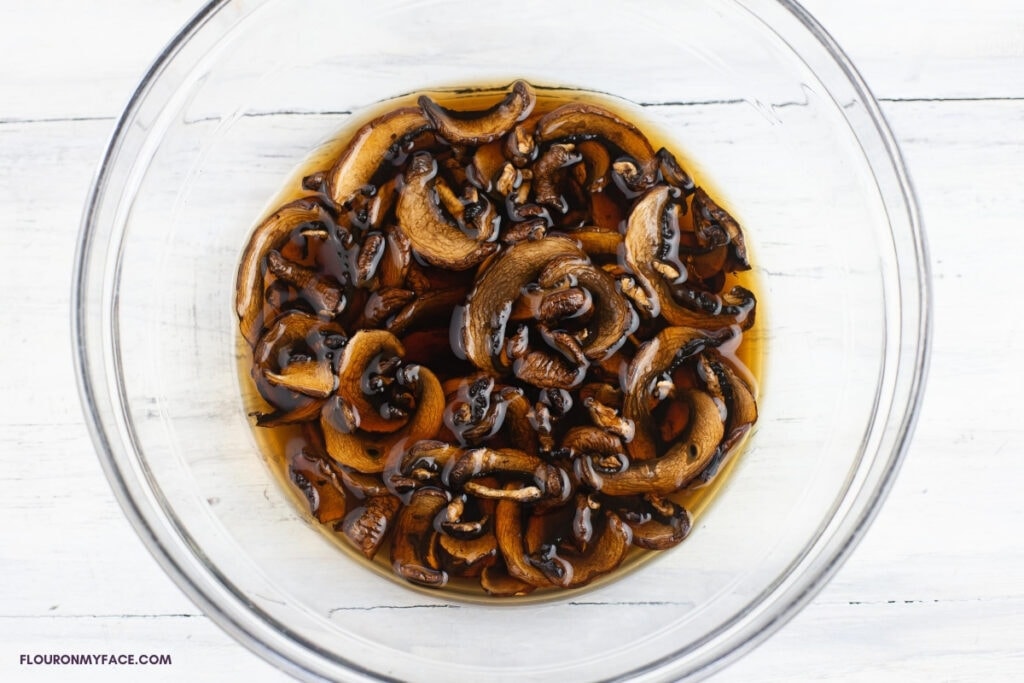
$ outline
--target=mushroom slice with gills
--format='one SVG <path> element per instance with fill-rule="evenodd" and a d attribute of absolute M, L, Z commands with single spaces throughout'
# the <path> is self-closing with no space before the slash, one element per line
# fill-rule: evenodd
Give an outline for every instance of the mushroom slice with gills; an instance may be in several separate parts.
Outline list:
<path fill-rule="evenodd" d="M 391 543 L 391 558 L 393 570 L 405 580 L 428 587 L 436 588 L 444 586 L 448 579 L 447 573 L 440 568 L 434 547 L 437 542 L 438 535 L 433 526 L 435 517 L 448 504 L 448 494 L 436 488 L 422 488 L 413 493 L 409 503 L 399 511 Z"/>
<path fill-rule="evenodd" d="M 538 457 L 516 449 L 493 449 L 484 447 L 467 451 L 450 463 L 443 476 L 443 480 L 452 488 L 462 488 L 478 497 L 494 499 L 512 499 L 518 502 L 530 502 L 545 498 L 565 500 L 571 492 L 571 486 L 567 476 L 560 468 L 547 464 Z M 532 484 L 516 487 L 496 488 L 472 481 L 473 478 L 492 475 L 506 478 L 510 476 L 530 480 Z"/>
<path fill-rule="evenodd" d="M 444 108 L 425 95 L 420 97 L 418 101 L 419 106 L 435 127 L 439 135 L 453 145 L 477 146 L 496 140 L 510 131 L 515 125 L 529 116 L 532 111 L 536 101 L 534 90 L 528 83 L 522 80 L 517 80 L 512 85 L 511 92 L 502 100 L 488 109 L 481 111 L 457 111 Z"/>
<path fill-rule="evenodd" d="M 709 392 L 724 403 L 727 415 L 724 439 L 715 455 L 697 478 L 697 482 L 707 482 L 714 478 L 723 463 L 734 447 L 747 433 L 756 421 L 758 413 L 755 396 L 749 386 L 719 353 L 709 349 L 701 355 L 699 368 L 701 377 L 705 380 Z"/>
<path fill-rule="evenodd" d="M 484 373 L 478 376 L 465 378 L 459 385 L 454 395 L 446 407 L 444 415 L 444 424 L 463 446 L 478 445 L 494 436 L 501 428 L 505 418 L 508 400 L 514 395 L 522 395 L 522 389 L 510 387 L 496 387 L 494 378 Z"/>
<path fill-rule="evenodd" d="M 277 412 L 259 416 L 259 425 L 277 424 L 314 419 L 319 411 L 325 397 L 331 393 L 336 384 L 334 364 L 347 340 L 342 329 L 333 323 L 326 323 L 302 311 L 289 311 L 278 316 L 258 339 L 254 347 L 251 375 L 260 394 Z"/>
<path fill-rule="evenodd" d="M 539 142 L 544 143 L 566 140 L 575 142 L 597 139 L 611 144 L 618 148 L 636 164 L 637 175 L 631 182 L 631 190 L 641 191 L 654 185 L 658 172 L 658 159 L 655 151 L 643 133 L 633 125 L 605 109 L 592 104 L 576 102 L 564 105 L 546 114 L 537 121 L 535 136 Z"/>
<path fill-rule="evenodd" d="M 333 226 L 333 219 L 318 198 L 309 197 L 293 201 L 279 208 L 258 226 L 249 240 L 242 258 L 236 282 L 236 312 L 240 320 L 240 326 L 243 336 L 253 346 L 261 332 L 264 289 L 263 261 L 270 250 L 279 248 L 298 230 L 302 230 L 304 226 Z"/>
<path fill-rule="evenodd" d="M 637 202 L 629 216 L 624 243 L 625 265 L 635 277 L 637 288 L 643 290 L 642 297 L 633 293 L 631 297 L 652 318 L 663 316 L 671 325 L 718 329 L 737 324 L 748 326 L 753 323 L 754 297 L 748 290 L 737 286 L 729 293 L 730 301 L 716 311 L 696 310 L 681 305 L 673 295 L 674 289 L 685 281 L 686 269 L 678 259 L 679 227 L 671 219 L 670 205 L 674 191 L 666 186 L 659 186 L 652 189 Z M 623 283 L 623 291 L 629 293 L 629 288 Z"/>
<path fill-rule="evenodd" d="M 711 199 L 703 189 L 698 187 L 694 192 L 691 201 L 691 208 L 695 230 L 699 238 L 703 234 L 719 231 L 724 231 L 728 238 L 731 258 L 731 270 L 750 270 L 750 265 L 742 230 L 738 223 L 730 214 Z"/>
<path fill-rule="evenodd" d="M 530 351 L 523 356 L 515 360 L 513 364 L 513 372 L 520 381 L 544 389 L 570 389 L 574 388 L 584 381 L 589 365 L 585 358 L 579 363 L 573 364 L 561 350 L 557 355 L 546 351 Z M 575 340 L 571 335 L 560 333 L 565 338 Z"/>
<path fill-rule="evenodd" d="M 352 337 L 353 341 L 362 336 L 356 349 L 347 357 L 343 354 L 339 375 L 339 385 L 335 411 L 323 411 L 320 422 L 327 451 L 338 462 L 364 473 L 383 472 L 387 456 L 394 447 L 428 438 L 436 433 L 442 422 L 444 396 L 440 383 L 431 371 L 421 366 L 405 365 L 393 371 L 393 379 L 384 374 L 369 372 L 375 365 L 379 370 L 383 351 L 394 352 L 384 363 L 396 367 L 403 350 L 399 341 L 387 332 L 375 330 L 362 330 Z M 366 397 L 366 389 L 377 390 L 371 385 L 388 379 L 391 386 L 383 386 L 393 403 L 407 402 L 412 413 L 402 417 L 404 422 L 387 419 L 370 404 Z"/>
<path fill-rule="evenodd" d="M 406 449 L 396 471 L 385 476 L 401 493 L 424 485 L 440 485 L 441 476 L 448 463 L 463 453 L 461 448 L 443 441 L 431 439 L 424 439 L 416 442 Z"/>
<path fill-rule="evenodd" d="M 620 438 L 627 443 L 633 440 L 635 433 L 635 425 L 633 421 L 620 415 L 618 410 L 608 406 L 592 398 L 584 399 L 584 405 L 587 409 L 594 425 Z"/>
<path fill-rule="evenodd" d="M 401 501 L 392 494 L 370 496 L 359 506 L 351 510 L 335 528 L 342 533 L 347 540 L 368 559 L 373 559 L 391 528 L 392 522 L 401 506 Z"/>
<path fill-rule="evenodd" d="M 585 552 L 577 552 L 551 545 L 530 556 L 528 560 L 540 569 L 552 584 L 564 588 L 573 588 L 585 585 L 595 579 L 616 569 L 626 557 L 632 542 L 632 530 L 611 510 L 606 510 L 599 528 L 594 529 L 594 538 Z"/>
<path fill-rule="evenodd" d="M 636 426 L 635 438 L 626 445 L 631 460 L 627 468 L 617 472 L 599 472 L 592 458 L 582 458 L 577 469 L 581 480 L 602 493 L 615 496 L 647 493 L 665 495 L 678 491 L 703 470 L 718 449 L 725 432 L 723 417 L 715 400 L 702 390 L 687 390 L 679 397 L 688 405 L 689 415 L 685 436 L 659 455 L 655 443 L 652 409 L 658 403 L 662 380 L 684 361 L 721 342 L 726 338 L 724 333 L 709 333 L 688 328 L 675 327 L 666 329 L 640 347 L 626 373 L 623 417 L 633 420 Z"/>
<path fill-rule="evenodd" d="M 690 176 L 682 167 L 671 152 L 662 146 L 656 153 L 662 178 L 668 185 L 679 190 L 685 195 L 689 195 L 694 192 L 695 186 L 693 181 Z"/>
<path fill-rule="evenodd" d="M 504 560 L 509 576 L 534 587 L 547 587 L 553 585 L 551 580 L 537 567 L 529 561 L 523 533 L 522 506 L 513 499 L 505 498 L 498 501 L 495 511 L 495 532 L 498 548 Z M 514 482 L 505 486 L 510 489 L 517 488 Z"/>
<path fill-rule="evenodd" d="M 632 529 L 632 545 L 651 550 L 664 550 L 679 544 L 687 537 L 692 527 L 692 520 L 687 510 L 682 506 L 667 498 L 649 495 L 633 500 L 625 498 L 616 498 L 610 499 L 620 517 Z"/>
<path fill-rule="evenodd" d="M 302 493 L 308 503 L 310 514 L 320 523 L 333 523 L 342 519 L 346 513 L 346 495 L 342 484 L 337 474 L 327 461 L 309 453 L 303 448 L 288 457 L 288 477 Z"/>
<path fill-rule="evenodd" d="M 594 313 L 587 325 L 588 334 L 583 344 L 584 355 L 591 361 L 600 361 L 614 354 L 637 328 L 639 320 L 635 311 L 617 289 L 615 279 L 606 272 L 585 260 L 554 257 L 542 271 L 538 280 L 543 288 L 568 279 L 575 280 L 577 286 L 588 292 L 592 299 Z"/>
<path fill-rule="evenodd" d="M 327 174 L 326 183 L 328 194 L 336 204 L 342 205 L 371 182 L 378 169 L 392 150 L 401 145 L 404 141 L 432 128 L 432 124 L 419 107 L 406 107 L 389 112 L 371 121 L 360 128 Z"/>
<path fill-rule="evenodd" d="M 614 473 L 623 471 L 628 465 L 629 461 L 621 438 L 598 427 L 584 426 L 575 426 L 568 430 L 562 440 L 561 445 L 573 461 L 579 477 L 581 464 L 585 458 L 591 467 L 599 473 Z"/>
<path fill-rule="evenodd" d="M 447 318 L 455 306 L 463 301 L 465 294 L 465 290 L 461 288 L 448 288 L 428 291 L 412 298 L 408 301 L 386 325 L 386 329 L 397 336 L 404 336 L 410 331 Z"/>
<path fill-rule="evenodd" d="M 313 308 L 318 315 L 328 318 L 338 315 L 345 309 L 346 301 L 341 285 L 328 276 L 321 275 L 312 269 L 284 258 L 279 251 L 271 249 L 266 255 L 267 270 L 277 278 L 291 284 L 299 290 L 302 296 Z"/>
<path fill-rule="evenodd" d="M 466 234 L 454 220 L 447 217 L 435 198 L 434 184 L 437 173 L 437 163 L 428 152 L 419 152 L 414 155 L 405 172 L 405 183 L 401 190 L 396 211 L 399 227 L 409 241 L 411 248 L 431 265 L 451 270 L 466 270 L 478 264 L 499 247 L 496 243 L 477 240 Z"/>
<path fill-rule="evenodd" d="M 503 361 L 501 352 L 504 345 L 505 333 L 513 303 L 528 284 L 535 281 L 551 260 L 563 256 L 586 258 L 577 245 L 570 239 L 558 236 L 550 236 L 539 240 L 518 242 L 496 257 L 477 279 L 475 285 L 468 295 L 464 307 L 452 317 L 450 330 L 455 352 L 471 361 L 479 370 L 500 376 L 510 369 L 510 363 Z"/>
<path fill-rule="evenodd" d="M 576 145 L 576 150 L 580 155 L 584 165 L 585 173 L 583 183 L 587 191 L 592 194 L 602 193 L 607 184 L 611 167 L 611 159 L 607 149 L 604 145 L 594 140 L 585 140 Z"/>
<path fill-rule="evenodd" d="M 561 170 L 579 162 L 582 158 L 573 145 L 569 143 L 552 144 L 542 153 L 532 167 L 533 175 L 532 187 L 535 201 L 540 204 L 564 214 L 568 211 L 569 205 L 561 191 Z"/>

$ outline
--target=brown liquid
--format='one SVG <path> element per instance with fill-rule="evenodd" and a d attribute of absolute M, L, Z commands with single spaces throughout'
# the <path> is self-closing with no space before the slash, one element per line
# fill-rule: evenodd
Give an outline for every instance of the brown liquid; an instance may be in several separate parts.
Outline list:
<path fill-rule="evenodd" d="M 288 459 L 311 442 L 302 426 L 283 425 L 269 428 L 254 427 L 253 433 L 259 451 L 275 476 L 307 519 L 352 558 L 395 580 L 401 580 L 393 573 L 389 557 L 390 538 L 383 543 L 372 562 L 368 561 L 329 525 L 319 523 L 310 515 L 308 501 L 288 476 Z M 569 102 L 585 102 L 598 105 L 637 126 L 656 149 L 663 146 L 673 152 L 680 165 L 689 173 L 697 186 L 705 188 L 718 204 L 722 205 L 722 194 L 702 176 L 699 166 L 685 156 L 669 135 L 645 121 L 642 110 L 624 101 L 585 91 L 536 87 L 537 102 L 531 120 Z M 288 178 L 282 191 L 269 205 L 268 214 L 286 203 L 312 194 L 301 186 L 304 177 L 329 169 L 359 127 L 384 112 L 405 106 L 415 106 L 419 92 L 383 103 L 354 118 L 333 138 L 311 154 Z M 757 312 L 754 325 L 743 333 L 741 342 L 721 351 L 757 395 L 763 372 L 765 307 L 755 274 L 750 270 L 727 274 L 719 291 L 727 291 L 734 285 L 742 286 L 757 294 Z M 670 498 L 688 509 L 694 524 L 718 495 L 735 468 L 749 436 L 749 431 L 730 450 L 710 481 L 690 486 Z M 486 109 L 506 95 L 504 89 L 480 87 L 455 91 L 425 91 L 434 101 L 449 109 L 470 111 Z M 259 394 L 251 378 L 252 350 L 244 338 L 238 335 L 238 350 L 240 381 L 245 409 L 249 414 L 270 412 L 271 408 Z M 470 364 L 453 356 L 444 361 L 432 353 L 423 356 L 407 343 L 406 361 L 425 364 L 443 381 L 469 374 L 475 369 Z M 481 589 L 477 579 L 464 579 L 452 576 L 444 589 L 444 594 L 474 601 L 504 601 L 508 598 L 493 598 Z M 661 553 L 632 548 L 626 558 L 617 569 L 590 582 L 586 589 L 614 580 Z M 560 591 L 541 589 L 516 601 L 544 599 L 558 596 Z M 402 582 L 413 588 L 426 590 L 412 583 Z M 620 204 L 629 202 L 620 197 Z"/>

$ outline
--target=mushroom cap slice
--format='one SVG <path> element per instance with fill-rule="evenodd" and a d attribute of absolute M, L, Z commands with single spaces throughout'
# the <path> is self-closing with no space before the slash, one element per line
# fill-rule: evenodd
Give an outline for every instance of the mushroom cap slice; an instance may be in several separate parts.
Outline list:
<path fill-rule="evenodd" d="M 351 510 L 337 527 L 348 541 L 368 559 L 373 559 L 390 529 L 393 520 L 401 506 L 401 501 L 392 494 L 370 496 L 363 504 Z"/>
<path fill-rule="evenodd" d="M 396 211 L 399 226 L 413 249 L 426 261 L 432 265 L 451 270 L 465 270 L 478 264 L 499 247 L 496 243 L 478 240 L 464 233 L 457 224 L 447 217 L 438 203 L 433 185 L 438 169 L 436 160 L 427 152 L 419 152 L 414 155 L 405 172 L 405 183 L 401 190 Z"/>
<path fill-rule="evenodd" d="M 339 362 L 337 394 L 355 411 L 358 427 L 363 430 L 373 432 L 393 432 L 402 427 L 402 422 L 384 418 L 375 406 L 367 399 L 366 384 L 367 376 L 372 364 L 400 358 L 404 355 L 404 348 L 398 338 L 384 330 L 361 330 L 352 336 L 343 351 Z"/>
<path fill-rule="evenodd" d="M 645 188 L 653 185 L 656 180 L 659 161 L 653 148 L 643 133 L 632 124 L 620 118 L 608 110 L 593 104 L 575 102 L 558 107 L 538 120 L 535 135 L 540 142 L 545 143 L 562 140 L 579 141 L 599 139 L 612 143 L 639 165 L 640 174 L 634 185 Z"/>
<path fill-rule="evenodd" d="M 392 148 L 407 139 L 432 128 L 432 124 L 419 107 L 406 107 L 389 112 L 367 123 L 358 130 L 326 176 L 328 194 L 336 204 L 341 205 L 348 201 L 353 195 L 371 182 L 377 170 Z"/>
<path fill-rule="evenodd" d="M 438 133 L 453 145 L 471 145 L 475 146 L 491 142 L 508 133 L 515 125 L 529 116 L 534 107 L 536 100 L 534 89 L 525 81 L 519 79 L 513 83 L 511 92 L 502 100 L 488 109 L 481 111 L 457 111 L 444 108 L 425 95 L 419 98 L 418 103 L 426 116 L 436 128 Z"/>
<path fill-rule="evenodd" d="M 735 287 L 726 297 L 728 305 L 718 307 L 717 311 L 696 310 L 680 305 L 673 295 L 673 283 L 666 275 L 674 274 L 680 283 L 686 270 L 678 258 L 678 235 L 670 235 L 673 231 L 667 222 L 667 214 L 674 190 L 666 186 L 658 186 L 647 192 L 636 204 L 629 217 L 624 242 L 625 264 L 635 276 L 645 295 L 640 301 L 650 317 L 662 316 L 672 325 L 717 329 L 737 324 L 748 327 L 752 324 L 755 304 L 752 293 L 740 287 Z"/>
<path fill-rule="evenodd" d="M 510 369 L 499 356 L 504 340 L 506 327 L 513 303 L 519 296 L 526 285 L 536 280 L 551 260 L 561 257 L 586 258 L 577 245 L 568 238 L 552 236 L 538 240 L 519 242 L 511 246 L 488 265 L 468 295 L 462 315 L 453 315 L 451 334 L 456 346 L 472 363 L 485 372 L 501 374 Z"/>
<path fill-rule="evenodd" d="M 437 543 L 438 534 L 433 528 L 434 519 L 449 501 L 446 493 L 436 488 L 422 488 L 413 493 L 410 503 L 399 511 L 391 544 L 391 556 L 392 566 L 396 574 L 411 582 L 434 588 L 441 587 L 447 583 L 448 578 L 447 573 L 440 569 L 433 546 Z"/>
<path fill-rule="evenodd" d="M 319 223 L 333 225 L 333 219 L 320 202 L 314 198 L 302 198 L 284 205 L 261 222 L 250 238 L 243 254 L 236 282 L 236 312 L 240 320 L 240 328 L 244 337 L 251 345 L 255 344 L 261 330 L 264 289 L 263 261 L 270 251 L 278 248 L 287 241 L 295 230 L 309 223 Z"/>
<path fill-rule="evenodd" d="M 548 547 L 547 554 L 542 561 L 533 560 L 554 585 L 564 588 L 576 588 L 587 584 L 596 578 L 617 568 L 627 556 L 632 540 L 632 530 L 613 511 L 605 510 L 604 523 L 596 539 L 590 542 L 586 551 L 581 553 Z"/>
<path fill-rule="evenodd" d="M 552 582 L 543 572 L 528 560 L 524 539 L 521 504 L 511 499 L 502 499 L 497 502 L 495 513 L 495 531 L 498 547 L 505 561 L 508 573 L 513 578 L 535 587 L 551 586 Z M 507 485 L 510 489 L 516 487 L 515 483 Z"/>

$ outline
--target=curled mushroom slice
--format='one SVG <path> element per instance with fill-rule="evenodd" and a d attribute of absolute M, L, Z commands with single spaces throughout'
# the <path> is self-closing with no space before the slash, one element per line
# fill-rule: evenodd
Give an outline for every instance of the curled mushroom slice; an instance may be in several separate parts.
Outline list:
<path fill-rule="evenodd" d="M 419 107 L 408 107 L 395 110 L 373 120 L 359 129 L 326 176 L 328 194 L 337 205 L 343 204 L 364 187 L 370 184 L 376 171 L 391 151 L 407 140 L 431 128 L 432 124 Z"/>
<path fill-rule="evenodd" d="M 593 532 L 597 537 L 591 543 L 585 552 L 575 552 L 553 546 L 548 546 L 535 556 L 531 556 L 529 560 L 539 567 L 552 584 L 564 588 L 573 588 L 586 585 L 596 578 L 613 570 L 621 564 L 629 550 L 632 540 L 632 530 L 614 513 L 606 509 L 604 516 L 603 530 Z"/>
<path fill-rule="evenodd" d="M 502 361 L 500 352 L 504 344 L 505 332 L 513 304 L 525 286 L 536 280 L 551 260 L 561 256 L 585 257 L 574 242 L 567 238 L 552 236 L 543 239 L 516 243 L 494 259 L 478 278 L 466 301 L 462 314 L 452 315 L 451 332 L 453 347 L 480 369 L 486 372 L 501 374 L 509 369 L 509 364 Z"/>
<path fill-rule="evenodd" d="M 437 542 L 438 533 L 433 530 L 434 519 L 449 501 L 446 493 L 436 488 L 422 488 L 414 493 L 408 505 L 401 509 L 398 515 L 391 544 L 391 556 L 392 566 L 396 574 L 411 582 L 434 588 L 441 587 L 447 583 L 448 578 L 447 573 L 441 570 L 434 547 Z"/>
<path fill-rule="evenodd" d="M 495 534 L 498 546 L 507 568 L 508 574 L 513 578 L 535 587 L 551 586 L 552 582 L 541 570 L 529 561 L 524 541 L 522 508 L 519 502 L 506 498 L 498 501 L 495 511 Z M 507 488 L 516 488 L 515 483 L 507 485 Z"/>
<path fill-rule="evenodd" d="M 545 497 L 565 500 L 571 491 L 567 476 L 561 469 L 546 463 L 536 456 L 514 449 L 477 448 L 465 452 L 451 464 L 444 479 L 452 487 L 463 487 L 481 497 L 499 499 L 512 499 L 521 502 L 533 501 Z M 529 479 L 533 482 L 532 486 L 498 489 L 470 482 L 473 478 L 487 475 L 517 476 Z"/>
<path fill-rule="evenodd" d="M 673 295 L 673 285 L 679 285 L 685 278 L 685 268 L 678 260 L 678 225 L 670 225 L 668 208 L 672 197 L 672 190 L 666 186 L 660 186 L 652 189 L 637 203 L 629 217 L 624 243 L 625 264 L 636 277 L 638 288 L 643 290 L 644 297 L 632 297 L 652 318 L 660 315 L 673 325 L 717 329 L 737 324 L 748 326 L 753 323 L 753 294 L 739 286 L 729 294 L 736 299 L 727 306 L 720 306 L 715 310 L 696 310 L 680 305 Z M 630 289 L 623 283 L 623 292 Z"/>
<path fill-rule="evenodd" d="M 341 531 L 346 539 L 368 559 L 373 559 L 390 529 L 392 521 L 401 506 L 401 501 L 396 497 L 389 494 L 370 496 L 364 503 L 350 511 L 336 528 Z"/>
<path fill-rule="evenodd" d="M 562 106 L 543 116 L 537 123 L 535 135 L 540 142 L 545 143 L 562 140 L 579 141 L 599 139 L 613 144 L 637 164 L 638 174 L 631 184 L 635 190 L 651 187 L 657 179 L 658 161 L 655 151 L 643 133 L 630 123 L 601 107 L 586 103 L 571 103 Z"/>
<path fill-rule="evenodd" d="M 618 513 L 632 531 L 632 543 L 639 547 L 652 550 L 664 550 L 681 543 L 689 533 L 692 527 L 692 521 L 688 512 L 684 507 L 668 499 L 655 496 L 645 496 L 631 505 L 624 499 L 619 498 L 611 499 L 622 503 L 616 506 Z"/>
<path fill-rule="evenodd" d="M 481 145 L 495 140 L 510 131 L 515 124 L 527 118 L 532 111 L 536 100 L 533 88 L 526 81 L 518 80 L 513 83 L 511 92 L 501 101 L 487 110 L 479 111 L 457 111 L 447 109 L 437 104 L 427 96 L 421 96 L 418 101 L 421 109 L 437 129 L 438 133 L 449 142 L 456 145 Z"/>
<path fill-rule="evenodd" d="M 399 340 L 389 332 L 377 330 L 359 330 L 349 341 L 341 355 L 338 371 L 339 379 L 337 394 L 356 412 L 356 426 L 365 431 L 376 432 L 393 432 L 403 427 L 403 421 L 390 419 L 382 415 L 378 407 L 371 403 L 368 396 L 381 393 L 373 383 L 381 374 L 382 366 L 395 365 L 404 353 L 404 348 Z"/>
<path fill-rule="evenodd" d="M 466 577 L 478 575 L 486 566 L 492 564 L 497 555 L 497 542 L 495 537 L 492 533 L 488 533 L 469 539 L 456 537 L 445 534 L 439 534 L 439 544 L 442 551 L 442 564 L 450 573 Z"/>
<path fill-rule="evenodd" d="M 308 453 L 303 449 L 290 456 L 288 464 L 288 472 L 289 478 L 303 494 L 308 504 L 310 513 L 321 523 L 333 523 L 345 517 L 346 499 L 344 489 L 337 475 L 326 461 Z"/>
<path fill-rule="evenodd" d="M 496 243 L 480 241 L 464 233 L 457 224 L 448 218 L 434 199 L 433 181 L 437 173 L 437 163 L 428 152 L 420 152 L 414 155 L 405 172 L 405 183 L 401 191 L 396 211 L 399 225 L 411 246 L 423 259 L 432 265 L 458 271 L 473 267 L 498 248 Z"/>
<path fill-rule="evenodd" d="M 265 377 L 271 384 L 285 388 L 292 391 L 320 398 L 325 398 L 331 394 L 336 384 L 336 379 L 329 363 L 312 360 L 291 363 L 284 367 L 280 373 L 266 372 Z"/>
<path fill-rule="evenodd" d="M 572 144 L 553 144 L 543 152 L 533 166 L 533 189 L 535 201 L 540 204 L 564 213 L 568 212 L 568 204 L 560 189 L 559 171 L 566 167 L 579 162 L 582 158 Z"/>
<path fill-rule="evenodd" d="M 496 597 L 517 597 L 527 595 L 535 590 L 536 586 L 511 576 L 504 563 L 497 563 L 484 568 L 480 576 L 481 587 L 490 595 Z"/>
<path fill-rule="evenodd" d="M 734 261 L 733 267 L 738 270 L 746 270 L 750 268 L 745 242 L 742 231 L 738 223 L 730 214 L 711 199 L 703 189 L 698 187 L 694 192 L 691 202 L 691 207 L 695 229 L 698 235 L 723 229 L 729 240 L 729 248 Z"/>
<path fill-rule="evenodd" d="M 250 344 L 255 344 L 261 328 L 264 287 L 264 278 L 262 269 L 263 259 L 271 249 L 280 248 L 294 232 L 306 225 L 333 226 L 333 220 L 320 201 L 314 198 L 303 198 L 282 206 L 262 222 L 255 230 L 248 242 L 239 267 L 236 285 L 236 311 L 239 318 L 242 334 Z"/>
<path fill-rule="evenodd" d="M 575 280 L 578 286 L 589 293 L 593 301 L 594 314 L 587 326 L 589 332 L 583 346 L 585 357 L 590 360 L 603 360 L 614 354 L 637 328 L 639 321 L 635 311 L 617 290 L 615 280 L 607 273 L 589 263 L 571 259 L 562 258 L 551 260 L 540 281 L 541 285 L 567 278 Z"/>
<path fill-rule="evenodd" d="M 577 426 L 570 429 L 563 438 L 561 445 L 569 457 L 575 461 L 578 475 L 580 465 L 585 458 L 588 462 L 590 467 L 600 473 L 613 473 L 623 471 L 628 465 L 628 459 L 621 438 L 598 427 Z"/>
<path fill-rule="evenodd" d="M 312 269 L 286 259 L 276 250 L 270 250 L 266 258 L 268 271 L 278 278 L 296 287 L 320 316 L 331 317 L 341 313 L 345 306 L 346 300 L 340 284 L 327 277 L 322 276 Z"/>

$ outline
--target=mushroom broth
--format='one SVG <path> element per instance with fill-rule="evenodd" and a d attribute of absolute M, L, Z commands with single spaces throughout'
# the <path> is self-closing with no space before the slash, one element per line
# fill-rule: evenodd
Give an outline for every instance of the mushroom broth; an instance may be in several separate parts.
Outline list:
<path fill-rule="evenodd" d="M 740 226 L 649 131 L 641 132 L 614 100 L 578 90 L 542 89 L 517 80 L 509 89 L 442 92 L 396 100 L 311 157 L 251 237 L 239 269 L 237 297 L 247 400 L 262 454 L 321 529 L 343 546 L 415 585 L 504 597 L 583 586 L 617 573 L 683 540 L 728 473 L 757 416 L 756 399 L 760 359 L 749 256 Z"/>

